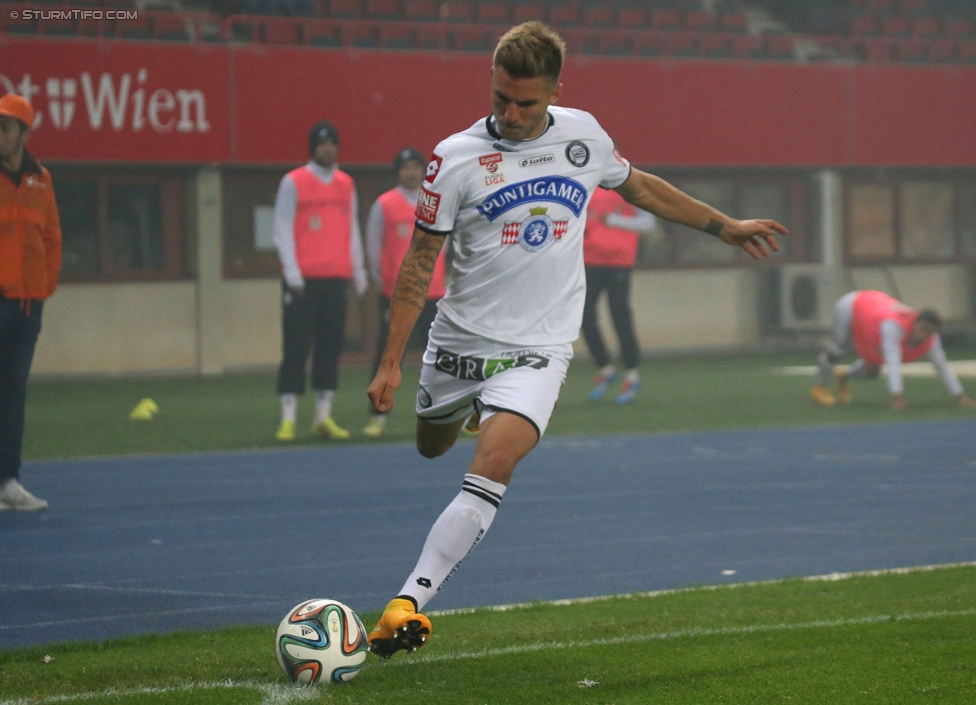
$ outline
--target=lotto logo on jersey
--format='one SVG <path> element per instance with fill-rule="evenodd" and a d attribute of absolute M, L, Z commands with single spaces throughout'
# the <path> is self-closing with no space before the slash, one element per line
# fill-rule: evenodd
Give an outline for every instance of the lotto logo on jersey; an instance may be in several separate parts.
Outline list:
<path fill-rule="evenodd" d="M 426 187 L 422 187 L 418 199 L 416 210 L 416 215 L 417 219 L 428 224 L 433 225 L 436 221 L 441 196 L 427 190 Z"/>
<path fill-rule="evenodd" d="M 443 159 L 435 153 L 433 153 L 429 162 L 426 168 L 425 182 L 433 183 L 440 170 Z"/>

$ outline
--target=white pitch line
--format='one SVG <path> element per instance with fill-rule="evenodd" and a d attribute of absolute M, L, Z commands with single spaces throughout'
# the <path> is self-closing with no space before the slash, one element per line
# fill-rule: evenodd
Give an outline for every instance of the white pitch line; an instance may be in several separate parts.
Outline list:
<path fill-rule="evenodd" d="M 824 620 L 786 624 L 751 625 L 738 627 L 698 628 L 659 633 L 639 634 L 603 639 L 542 643 L 476 651 L 426 655 L 377 663 L 377 667 L 391 667 L 421 663 L 435 663 L 487 658 L 542 651 L 599 647 L 687 638 L 737 635 L 854 626 L 905 621 L 916 621 L 954 617 L 976 616 L 976 608 L 966 610 L 907 613 L 896 615 L 878 615 L 854 619 Z M 131 696 L 228 688 L 252 688 L 263 694 L 262 705 L 282 705 L 309 700 L 321 694 L 317 687 L 259 683 L 251 681 L 236 682 L 229 679 L 221 682 L 187 683 L 171 687 L 157 688 L 114 689 L 104 691 L 36 698 L 0 701 L 0 705 L 51 705 L 80 702 L 103 697 L 123 698 Z"/>
<path fill-rule="evenodd" d="M 224 681 L 210 682 L 190 682 L 168 687 L 149 687 L 126 689 L 112 689 L 75 694 L 0 701 L 0 705 L 56 705 L 60 703 L 70 703 L 83 702 L 99 698 L 123 698 L 144 695 L 153 695 L 227 689 L 244 688 L 256 690 L 262 693 L 262 705 L 283 705 L 315 699 L 321 695 L 319 688 L 299 685 L 261 683 L 250 681 L 235 681 L 228 679 Z"/>
<path fill-rule="evenodd" d="M 545 642 L 537 644 L 489 649 L 483 651 L 425 655 L 413 658 L 387 662 L 390 666 L 407 665 L 414 662 L 433 663 L 485 658 L 541 651 L 608 646 L 656 641 L 713 636 L 722 636 L 822 628 L 843 627 L 902 621 L 915 621 L 940 618 L 976 616 L 976 608 L 966 610 L 911 613 L 896 615 L 877 615 L 869 617 L 841 620 L 822 620 L 789 624 L 754 625 L 741 627 L 699 628 L 652 634 L 639 634 L 603 639 L 562 642 Z"/>
<path fill-rule="evenodd" d="M 583 641 L 552 642 L 471 652 L 423 655 L 392 661 L 373 662 L 378 667 L 393 667 L 415 663 L 434 663 L 486 658 L 521 653 L 689 638 L 822 628 L 976 615 L 976 608 L 957 611 L 936 611 L 883 615 L 844 620 L 822 620 L 789 624 L 756 625 L 736 627 L 702 628 Z M 286 705 L 311 699 L 319 694 L 317 688 L 245 681 L 237 682 L 228 679 L 220 682 L 189 683 L 163 688 L 144 688 L 95 692 L 14 700 L 0 700 L 0 705 L 49 705 L 78 702 L 104 697 L 117 697 L 226 688 L 252 688 L 263 693 L 262 705 Z M 478 611 L 504 611 L 529 608 L 540 605 L 567 606 L 623 598 L 643 598 L 699 591 L 712 591 L 784 583 L 790 578 L 766 581 L 748 582 L 592 597 L 430 612 L 431 616 L 466 614 Z M 799 578 L 804 581 L 837 581 L 861 577 L 873 577 L 976 566 L 976 561 L 842 573 L 835 573 Z"/>
<path fill-rule="evenodd" d="M 429 616 L 445 616 L 461 614 L 469 614 L 481 611 L 506 611 L 531 608 L 539 605 L 556 606 L 568 606 L 620 599 L 639 599 L 692 592 L 726 590 L 739 588 L 781 584 L 792 580 L 813 581 L 836 581 L 862 577 L 879 577 L 889 575 L 898 575 L 966 567 L 976 567 L 976 561 L 940 564 L 851 572 L 840 572 L 796 578 L 785 578 L 762 581 L 743 582 L 698 586 L 632 593 L 519 603 L 471 608 L 462 608 L 427 612 Z"/>
<path fill-rule="evenodd" d="M 933 377 L 938 376 L 934 367 L 930 362 L 912 362 L 902 364 L 902 374 L 906 377 Z M 960 377 L 976 377 L 976 360 L 958 360 L 948 362 L 949 367 Z M 799 376 L 813 376 L 818 369 L 814 364 L 805 366 L 788 366 L 772 368 L 777 374 Z M 886 373 L 885 365 L 882 365 L 882 372 Z"/>

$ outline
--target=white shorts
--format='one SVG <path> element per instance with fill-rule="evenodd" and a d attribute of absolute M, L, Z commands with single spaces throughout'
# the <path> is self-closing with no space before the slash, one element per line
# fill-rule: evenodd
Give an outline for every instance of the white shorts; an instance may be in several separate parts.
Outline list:
<path fill-rule="evenodd" d="M 573 349 L 571 343 L 515 348 L 462 331 L 438 315 L 430 331 L 428 346 L 425 352 L 416 403 L 418 417 L 435 424 L 446 424 L 461 421 L 477 409 L 483 421 L 498 411 L 513 413 L 531 422 L 541 438 L 547 427 L 572 357 Z"/>

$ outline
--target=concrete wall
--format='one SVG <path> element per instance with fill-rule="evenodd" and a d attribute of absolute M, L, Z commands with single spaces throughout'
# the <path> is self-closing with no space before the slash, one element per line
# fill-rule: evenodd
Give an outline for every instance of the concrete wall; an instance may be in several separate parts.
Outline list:
<path fill-rule="evenodd" d="M 189 186 L 191 240 L 195 243 L 196 280 L 184 282 L 62 285 L 47 304 L 32 372 L 43 375 L 181 372 L 216 374 L 241 368 L 272 367 L 279 363 L 281 351 L 280 291 L 278 279 L 223 279 L 221 177 L 217 168 L 200 169 Z M 759 301 L 766 271 L 758 266 L 736 269 L 645 270 L 633 272 L 631 297 L 638 337 L 644 351 L 657 351 L 748 346 L 761 342 Z M 933 306 L 948 320 L 970 319 L 974 313 L 969 291 L 973 274 L 967 265 L 941 265 L 845 268 L 841 261 L 842 244 L 839 173 L 827 170 L 819 175 L 823 182 L 823 269 L 837 296 L 852 288 L 876 288 L 899 294 L 904 302 L 915 307 Z M 351 298 L 346 336 L 370 352 L 375 342 L 375 301 L 371 296 L 358 302 Z M 604 299 L 600 320 L 611 352 L 616 356 L 619 348 Z M 579 356 L 588 356 L 582 340 L 575 345 Z"/>

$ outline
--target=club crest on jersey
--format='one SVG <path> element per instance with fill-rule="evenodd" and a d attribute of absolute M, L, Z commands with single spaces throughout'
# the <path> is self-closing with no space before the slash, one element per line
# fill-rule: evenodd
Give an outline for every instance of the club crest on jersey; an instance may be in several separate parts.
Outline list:
<path fill-rule="evenodd" d="M 553 241 L 560 241 L 568 227 L 568 219 L 553 221 L 547 214 L 548 209 L 543 207 L 532 207 L 529 217 L 522 221 L 505 221 L 502 233 L 502 245 L 509 245 L 518 243 L 524 249 L 530 252 L 537 252 Z"/>
<path fill-rule="evenodd" d="M 567 145 L 565 152 L 566 157 L 569 162 L 575 166 L 582 168 L 589 162 L 590 156 L 590 152 L 585 143 L 579 140 L 574 140 Z"/>
<path fill-rule="evenodd" d="M 477 210 L 489 220 L 493 221 L 506 212 L 517 207 L 541 201 L 556 203 L 566 206 L 579 218 L 586 204 L 587 194 L 586 188 L 576 180 L 560 176 L 544 176 L 539 178 L 515 183 L 494 191 L 477 206 Z"/>
<path fill-rule="evenodd" d="M 485 183 L 488 186 L 506 183 L 504 176 L 500 168 L 502 164 L 503 156 L 499 151 L 488 155 L 483 155 L 479 157 L 479 164 L 486 170 L 483 175 Z"/>

